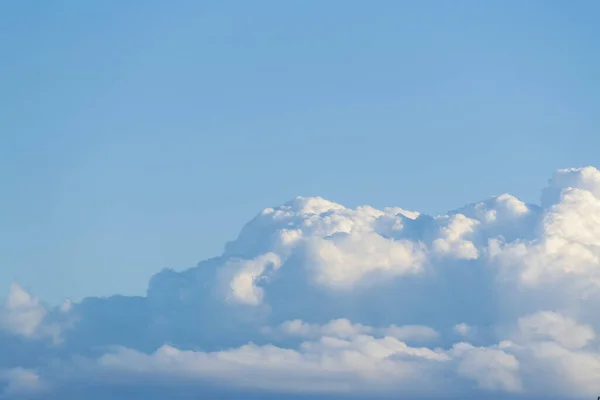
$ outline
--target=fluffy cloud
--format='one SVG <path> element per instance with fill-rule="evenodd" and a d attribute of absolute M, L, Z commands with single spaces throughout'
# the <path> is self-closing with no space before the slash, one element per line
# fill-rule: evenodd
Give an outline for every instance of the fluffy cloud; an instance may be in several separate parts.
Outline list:
<path fill-rule="evenodd" d="M 32 337 L 37 334 L 47 313 L 45 308 L 39 304 L 39 300 L 32 297 L 19 286 L 13 283 L 10 288 L 9 294 L 1 315 L 1 326 L 9 332 L 27 337 Z"/>
<path fill-rule="evenodd" d="M 538 313 L 519 319 L 518 323 L 520 332 L 526 340 L 539 339 L 551 340 L 565 348 L 570 349 L 578 349 L 584 347 L 595 338 L 595 333 L 589 326 L 581 325 L 569 318 L 553 312 L 543 311 L 538 312 Z"/>
<path fill-rule="evenodd" d="M 223 288 L 223 292 L 227 301 L 241 304 L 258 305 L 262 303 L 263 297 L 263 289 L 258 286 L 259 281 L 268 278 L 267 269 L 276 270 L 281 264 L 279 257 L 273 253 L 268 253 L 251 260 L 236 260 L 226 263 L 221 269 L 219 279 Z"/>
<path fill-rule="evenodd" d="M 351 209 L 321 198 L 297 198 L 281 206 L 264 209 L 242 229 L 238 237 L 226 245 L 223 254 L 182 272 L 165 270 L 151 278 L 146 297 L 91 298 L 50 310 L 15 284 L 0 314 L 1 344 L 6 355 L 0 362 L 4 392 L 7 397 L 81 398 L 127 398 L 133 393 L 144 398 L 183 397 L 199 393 L 239 396 L 304 396 L 308 398 L 351 394 L 367 398 L 396 396 L 457 398 L 471 396 L 491 398 L 551 396 L 585 398 L 600 395 L 600 354 L 596 332 L 600 327 L 595 305 L 600 304 L 600 172 L 591 168 L 558 170 L 542 193 L 541 206 L 526 204 L 507 193 L 434 217 L 398 208 L 375 209 L 367 206 Z"/>
<path fill-rule="evenodd" d="M 61 340 L 61 331 L 69 326 L 67 318 L 64 318 L 69 311 L 71 306 L 71 302 L 66 302 L 57 309 L 56 312 L 50 313 L 44 305 L 40 303 L 39 299 L 33 297 L 17 284 L 11 284 L 8 296 L 4 305 L 0 310 L 0 328 L 8 333 L 26 338 L 35 339 L 50 338 L 55 344 Z M 57 317 L 62 315 L 63 318 Z"/>

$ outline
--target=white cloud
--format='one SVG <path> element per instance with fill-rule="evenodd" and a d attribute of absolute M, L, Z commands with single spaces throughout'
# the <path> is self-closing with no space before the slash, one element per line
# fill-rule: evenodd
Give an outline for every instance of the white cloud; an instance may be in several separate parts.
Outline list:
<path fill-rule="evenodd" d="M 384 334 L 404 341 L 431 341 L 436 339 L 439 337 L 439 333 L 433 329 L 426 326 L 413 325 L 397 326 L 393 325 L 383 330 Z"/>
<path fill-rule="evenodd" d="M 465 337 L 469 335 L 473 330 L 473 328 L 467 324 L 465 323 L 459 323 L 454 326 L 454 331 L 460 335 Z"/>
<path fill-rule="evenodd" d="M 386 327 L 378 328 L 357 323 L 353 323 L 347 319 L 342 318 L 333 320 L 323 325 L 315 324 L 311 324 L 298 319 L 285 322 L 278 326 L 275 330 L 267 329 L 267 333 L 276 333 L 280 332 L 293 337 L 314 338 L 323 337 L 334 337 L 344 339 L 354 338 L 360 335 L 374 334 L 382 336 L 392 337 L 399 340 L 406 341 L 431 341 L 439 338 L 439 333 L 427 326 L 411 325 L 400 326 L 392 325 Z"/>
<path fill-rule="evenodd" d="M 253 258 L 260 254 L 272 252 L 285 261 L 292 253 L 301 254 L 304 262 L 304 268 L 309 272 L 311 280 L 320 285 L 335 289 L 350 289 L 368 278 L 397 276 L 421 272 L 426 257 L 421 244 L 410 240 L 394 239 L 394 235 L 403 230 L 405 220 L 412 220 L 419 214 L 398 208 L 387 208 L 382 211 L 366 206 L 351 210 L 340 205 L 320 198 L 307 198 L 299 197 L 279 207 L 265 209 L 243 229 L 237 240 L 228 244 L 225 254 Z"/>
<path fill-rule="evenodd" d="M 597 291 L 600 286 L 600 217 L 600 200 L 593 192 L 577 188 L 566 187 L 558 195 L 558 202 L 549 206 L 541 217 L 536 230 L 536 236 L 530 240 L 520 240 L 504 244 L 501 239 L 493 239 L 490 254 L 492 258 L 504 271 L 505 276 L 516 280 L 520 285 L 532 287 L 553 284 L 558 284 L 567 288 L 564 284 L 568 280 L 571 289 L 584 295 L 590 290 Z"/>
<path fill-rule="evenodd" d="M 476 347 L 464 343 L 460 343 L 454 347 L 453 352 L 461 357 L 458 367 L 459 374 L 472 379 L 476 381 L 481 389 L 498 390 L 510 393 L 522 391 L 522 386 L 519 374 L 519 362 L 515 356 L 507 353 L 500 348 Z"/>
<path fill-rule="evenodd" d="M 12 355 L 0 367 L 18 369 L 20 360 L 29 364 L 6 386 L 14 388 L 27 382 L 56 380 L 62 389 L 77 381 L 114 383 L 119 380 L 177 386 L 182 380 L 194 385 L 212 385 L 277 393 L 308 392 L 320 396 L 329 393 L 408 395 L 415 397 L 453 394 L 461 397 L 555 395 L 582 398 L 600 394 L 600 344 L 595 333 L 600 327 L 596 306 L 600 301 L 600 172 L 593 168 L 558 170 L 543 193 L 541 206 L 529 205 L 506 193 L 435 217 L 395 208 L 376 209 L 367 205 L 351 209 L 325 199 L 299 197 L 283 205 L 265 209 L 249 222 L 219 257 L 183 272 L 163 271 L 152 278 L 147 297 L 91 299 L 50 310 L 15 285 L 0 315 L 3 330 L 10 336 Z M 65 341 L 54 350 L 35 339 L 56 336 L 59 331 Z M 77 322 L 67 331 L 63 319 Z M 38 363 L 60 357 L 61 362 Z M 118 346 L 119 350 L 106 350 L 108 346 Z M 464 342 L 455 343 L 457 333 Z"/>
<path fill-rule="evenodd" d="M 37 334 L 40 327 L 47 313 L 45 308 L 40 304 L 38 299 L 32 297 L 18 285 L 14 284 L 10 287 L 9 294 L 1 314 L 1 326 L 5 329 L 12 333 L 28 337 L 32 337 Z"/>
<path fill-rule="evenodd" d="M 17 284 L 12 284 L 4 304 L 0 309 L 0 329 L 7 334 L 31 340 L 48 340 L 53 345 L 57 345 L 61 343 L 64 331 L 70 328 L 74 322 L 69 312 L 72 307 L 68 301 L 59 307 L 58 313 L 53 310 L 49 310 L 42 304 L 38 298 L 32 296 Z"/>
<path fill-rule="evenodd" d="M 478 221 L 468 218 L 462 214 L 457 214 L 450 217 L 443 217 L 444 222 L 440 229 L 440 237 L 433 241 L 433 248 L 434 252 L 453 255 L 458 258 L 467 259 L 475 259 L 479 257 L 479 252 L 474 243 L 464 238 L 473 233 L 479 224 Z"/>
<path fill-rule="evenodd" d="M 58 321 L 51 321 L 49 313 L 45 306 L 40 303 L 39 299 L 32 296 L 16 284 L 11 284 L 8 296 L 4 305 L 0 310 L 0 328 L 11 334 L 31 339 L 40 339 L 49 338 L 55 344 L 60 342 L 62 330 L 69 325 L 65 323 L 61 325 Z M 68 310 L 63 307 L 63 313 L 68 313 Z"/>
<path fill-rule="evenodd" d="M 273 253 L 267 253 L 250 260 L 235 260 L 227 263 L 221 268 L 220 275 L 221 284 L 224 288 L 223 291 L 227 300 L 235 303 L 251 305 L 258 305 L 262 303 L 264 294 L 263 289 L 258 285 L 259 281 L 268 278 L 268 274 L 269 270 L 276 270 L 281 264 L 279 257 Z"/>
<path fill-rule="evenodd" d="M 284 348 L 271 345 L 260 346 L 249 344 L 233 349 L 210 353 L 179 350 L 170 346 L 163 346 L 154 353 L 149 355 L 125 349 L 101 357 L 97 362 L 100 368 L 121 374 L 132 373 L 145 373 L 151 375 L 171 375 L 173 379 L 182 379 L 194 381 L 219 381 L 227 385 L 288 392 L 340 393 L 375 390 L 382 385 L 388 388 L 407 386 L 425 377 L 416 374 L 419 370 L 427 372 L 424 368 L 427 363 L 442 363 L 450 359 L 446 353 L 425 348 L 413 348 L 394 338 L 388 337 L 378 338 L 366 335 L 358 335 L 352 338 L 343 339 L 324 336 L 314 341 L 304 342 L 298 349 Z"/>
<path fill-rule="evenodd" d="M 362 282 L 390 278 L 407 274 L 419 274 L 422 270 L 426 257 L 421 245 L 407 240 L 397 240 L 385 238 L 375 233 L 350 233 L 336 235 L 325 239 L 317 238 L 311 240 L 306 248 L 306 265 L 313 275 L 314 282 L 320 285 L 334 289 L 350 289 Z"/>
<path fill-rule="evenodd" d="M 347 319 L 339 319 L 333 320 L 324 325 L 312 324 L 307 323 L 301 320 L 295 319 L 297 320 L 287 321 L 281 324 L 278 328 L 278 330 L 288 335 L 295 336 L 312 338 L 322 336 L 326 336 L 342 338 L 350 338 L 355 337 L 361 334 L 365 334 L 373 332 L 375 328 L 359 324 L 354 324 Z"/>
<path fill-rule="evenodd" d="M 47 387 L 45 383 L 40 378 L 36 371 L 18 367 L 0 372 L 0 380 L 5 382 L 5 386 L 3 394 L 8 397 L 17 397 L 40 393 L 44 391 Z"/>
<path fill-rule="evenodd" d="M 519 319 L 518 323 L 520 334 L 524 339 L 537 340 L 544 339 L 553 341 L 565 348 L 570 349 L 576 349 L 584 347 L 595 338 L 595 334 L 592 328 L 588 326 L 579 324 L 572 319 L 554 312 L 544 311 Z"/>

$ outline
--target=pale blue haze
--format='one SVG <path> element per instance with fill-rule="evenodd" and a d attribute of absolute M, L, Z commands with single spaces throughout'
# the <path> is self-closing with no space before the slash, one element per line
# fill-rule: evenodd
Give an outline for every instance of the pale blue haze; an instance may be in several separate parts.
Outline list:
<path fill-rule="evenodd" d="M 184 268 L 217 254 L 260 209 L 279 204 L 298 195 L 321 196 L 346 205 L 396 206 L 436 214 L 504 191 L 535 204 L 551 172 L 558 168 L 600 165 L 600 26 L 597 22 L 600 3 L 592 1 L 275 1 L 71 1 L 7 1 L 0 3 L 0 176 L 2 180 L 0 246 L 0 294 L 15 280 L 50 303 L 91 295 L 144 294 L 149 276 L 165 267 Z"/>

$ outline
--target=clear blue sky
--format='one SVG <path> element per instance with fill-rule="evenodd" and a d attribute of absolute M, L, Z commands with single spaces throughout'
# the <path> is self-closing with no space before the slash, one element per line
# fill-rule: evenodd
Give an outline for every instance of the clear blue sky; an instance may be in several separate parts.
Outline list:
<path fill-rule="evenodd" d="M 144 293 L 147 277 L 164 267 L 184 268 L 220 253 L 223 247 L 256 212 L 298 195 L 319 195 L 346 205 L 400 206 L 434 214 L 506 191 L 533 203 L 555 168 L 600 164 L 600 25 L 596 22 L 600 3 L 593 1 L 232 1 L 74 1 L 4 1 L 0 6 L 0 176 L 2 180 L 0 244 L 0 294 L 15 280 L 49 302 L 92 295 Z"/>

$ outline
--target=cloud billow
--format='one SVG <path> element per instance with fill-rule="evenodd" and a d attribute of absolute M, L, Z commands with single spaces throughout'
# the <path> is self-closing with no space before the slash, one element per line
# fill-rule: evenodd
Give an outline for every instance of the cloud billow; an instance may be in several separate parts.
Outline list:
<path fill-rule="evenodd" d="M 367 206 L 351 209 L 324 199 L 298 197 L 278 207 L 265 209 L 243 227 L 238 237 L 226 245 L 223 254 L 182 272 L 165 270 L 152 277 L 145 297 L 89 298 L 50 309 L 14 284 L 0 315 L 0 346 L 6 350 L 0 361 L 0 381 L 6 398 L 180 398 L 199 393 L 252 398 L 384 398 L 404 395 L 413 398 L 458 398 L 469 395 L 490 398 L 535 398 L 543 396 L 591 398 L 600 394 L 599 318 L 596 311 L 600 301 L 600 172 L 592 167 L 557 171 L 542 194 L 541 206 L 526 204 L 507 193 L 434 217 L 398 208 L 377 209 Z"/>

